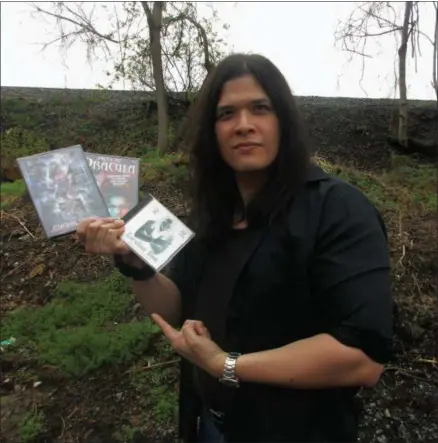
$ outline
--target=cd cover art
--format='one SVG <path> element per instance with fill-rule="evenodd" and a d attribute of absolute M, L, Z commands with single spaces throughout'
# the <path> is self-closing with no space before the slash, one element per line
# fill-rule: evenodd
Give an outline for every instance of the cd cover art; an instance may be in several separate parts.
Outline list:
<path fill-rule="evenodd" d="M 48 238 L 61 236 L 75 231 L 77 225 L 82 219 L 93 216 L 102 217 L 108 217 L 109 215 L 106 204 L 89 167 L 82 148 L 80 145 L 73 146 L 17 159 L 21 172 L 38 215 Z"/>
<path fill-rule="evenodd" d="M 188 228 L 185 224 L 163 205 L 153 197 L 149 196 L 146 200 L 140 203 L 138 208 L 134 208 L 125 220 L 125 231 L 121 238 L 130 247 L 132 251 L 158 272 L 195 236 L 194 232 Z"/>
<path fill-rule="evenodd" d="M 92 153 L 85 153 L 86 158 L 105 201 L 111 217 L 121 218 L 125 216 L 131 209 L 137 205 L 139 198 L 139 159 L 130 157 L 125 157 L 109 155 L 104 155 Z"/>

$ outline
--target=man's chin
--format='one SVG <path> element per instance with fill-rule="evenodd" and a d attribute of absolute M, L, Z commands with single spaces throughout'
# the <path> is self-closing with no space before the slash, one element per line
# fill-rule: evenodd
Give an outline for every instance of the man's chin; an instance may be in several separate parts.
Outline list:
<path fill-rule="evenodd" d="M 243 162 L 233 166 L 234 171 L 237 173 L 245 173 L 260 172 L 265 170 L 270 166 L 268 165 L 263 163 L 257 162 L 247 162 L 243 163 Z"/>

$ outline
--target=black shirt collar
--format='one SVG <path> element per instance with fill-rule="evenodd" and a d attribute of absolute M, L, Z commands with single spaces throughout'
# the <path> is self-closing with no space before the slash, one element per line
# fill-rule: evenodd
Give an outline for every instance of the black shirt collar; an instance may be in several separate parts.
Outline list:
<path fill-rule="evenodd" d="M 318 182 L 316 181 L 326 180 L 330 178 L 329 174 L 328 174 L 320 167 L 314 163 L 311 163 L 308 173 L 307 178 L 307 182 Z"/>

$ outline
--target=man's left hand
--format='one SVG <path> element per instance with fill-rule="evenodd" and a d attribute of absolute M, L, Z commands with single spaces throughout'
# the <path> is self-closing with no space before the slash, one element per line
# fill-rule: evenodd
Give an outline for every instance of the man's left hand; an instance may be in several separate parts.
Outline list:
<path fill-rule="evenodd" d="M 227 355 L 216 343 L 212 341 L 209 333 L 207 329 L 201 321 L 193 320 L 187 320 L 179 331 L 168 324 L 159 314 L 152 314 L 151 317 L 155 324 L 159 327 L 170 342 L 172 347 L 177 353 L 205 371 L 214 377 L 218 378 L 222 375 Z"/>

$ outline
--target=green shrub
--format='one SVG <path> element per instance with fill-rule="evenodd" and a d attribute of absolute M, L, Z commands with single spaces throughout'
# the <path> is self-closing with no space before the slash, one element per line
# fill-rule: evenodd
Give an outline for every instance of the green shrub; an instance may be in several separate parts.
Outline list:
<path fill-rule="evenodd" d="M 115 272 L 105 280 L 92 283 L 64 282 L 58 287 L 55 298 L 43 307 L 24 308 L 10 313 L 3 321 L 1 335 L 3 339 L 13 337 L 17 340 L 11 350 L 17 349 L 26 350 L 32 358 L 41 363 L 55 366 L 65 373 L 75 376 L 81 376 L 106 364 L 115 364 L 125 362 L 145 351 L 148 347 L 151 336 L 157 332 L 157 327 L 149 320 L 141 322 L 133 321 L 129 323 L 124 322 L 129 315 L 132 298 L 127 280 Z"/>

